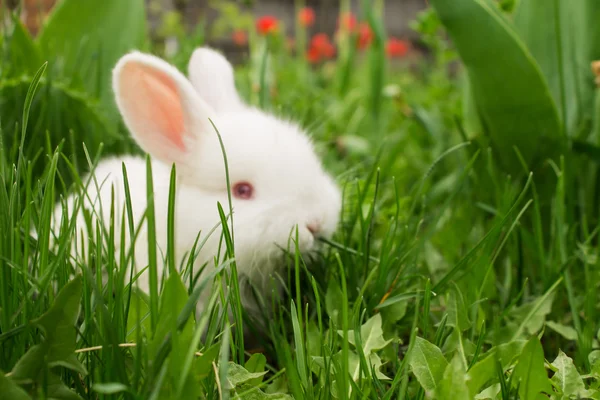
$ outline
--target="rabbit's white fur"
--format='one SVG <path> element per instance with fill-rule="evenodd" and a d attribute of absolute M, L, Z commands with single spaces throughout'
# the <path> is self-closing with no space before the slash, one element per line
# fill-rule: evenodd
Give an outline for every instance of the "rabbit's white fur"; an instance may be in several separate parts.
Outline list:
<path fill-rule="evenodd" d="M 208 48 L 198 48 L 189 62 L 189 81 L 174 67 L 154 56 L 133 52 L 121 58 L 113 71 L 113 86 L 118 106 L 128 128 L 140 147 L 152 156 L 154 195 L 159 266 L 162 275 L 162 257 L 166 255 L 168 198 L 171 164 L 177 167 L 177 186 L 175 216 L 175 239 L 177 267 L 190 250 L 200 230 L 200 242 L 220 220 L 217 207 L 219 201 L 228 212 L 226 175 L 221 147 L 209 117 L 213 121 L 222 137 L 228 161 L 231 185 L 244 181 L 253 184 L 254 196 L 250 199 L 233 199 L 233 224 L 236 262 L 239 275 L 264 288 L 273 270 L 282 264 L 283 248 L 288 248 L 290 236 L 297 225 L 300 251 L 307 253 L 315 250 L 315 240 L 308 226 L 322 236 L 330 236 L 336 228 L 341 206 L 341 197 L 338 187 L 324 171 L 308 137 L 297 125 L 282 120 L 243 103 L 236 91 L 232 66 L 222 55 Z M 140 221 L 146 209 L 146 166 L 143 157 L 129 157 L 104 159 L 94 171 L 99 190 L 93 182 L 88 186 L 85 204 L 86 209 L 94 209 L 108 227 L 112 190 L 114 190 L 116 222 L 115 231 L 116 249 L 120 248 L 121 214 L 125 204 L 122 163 L 127 167 L 135 223 Z M 221 233 L 220 226 L 200 251 L 195 263 L 195 271 L 207 261 L 210 269 L 218 250 Z M 135 262 L 139 270 L 148 264 L 147 234 L 144 222 L 135 246 Z M 80 211 L 77 217 L 77 238 L 88 238 L 83 215 Z M 148 293 L 149 283 L 148 273 L 144 272 L 137 281 L 140 288 Z M 59 204 L 55 213 L 55 227 L 60 220 L 63 210 Z M 246 308 L 258 307 L 251 299 L 242 298 Z M 70 213 L 76 197 L 72 196 L 67 199 Z M 74 246 L 72 252 L 77 256 L 83 252 Z"/>

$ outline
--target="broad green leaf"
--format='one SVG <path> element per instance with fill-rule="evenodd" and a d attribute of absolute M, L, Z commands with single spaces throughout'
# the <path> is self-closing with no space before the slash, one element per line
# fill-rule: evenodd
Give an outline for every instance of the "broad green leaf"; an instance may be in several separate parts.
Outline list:
<path fill-rule="evenodd" d="M 349 372 L 353 380 L 356 382 L 367 377 L 371 374 L 361 368 L 359 355 L 353 352 L 349 352 L 348 367 Z M 383 374 L 380 370 L 382 365 L 382 361 L 378 355 L 373 353 L 366 357 L 370 368 L 372 368 L 375 372 L 375 377 L 380 380 L 389 380 L 390 378 Z M 344 362 L 341 357 L 342 357 L 342 353 L 340 351 L 337 355 L 338 361 L 339 363 Z"/>
<path fill-rule="evenodd" d="M 128 340 L 136 340 L 138 333 L 136 331 L 138 324 L 142 331 L 142 335 L 146 335 L 150 336 L 151 332 L 150 318 L 149 314 L 150 310 L 148 302 L 145 296 L 134 289 L 131 294 L 131 300 L 127 324 Z"/>
<path fill-rule="evenodd" d="M 539 164 L 562 148 L 562 135 L 558 113 L 547 84 L 533 58 L 506 19 L 493 9 L 493 4 L 484 0 L 431 0 L 431 4 L 446 27 L 467 69 L 475 105 L 483 125 L 487 130 L 505 168 L 519 173 L 522 169 L 512 147 L 517 147 L 528 165 Z"/>
<path fill-rule="evenodd" d="M 377 313 L 363 324 L 361 327 L 361 333 L 360 333 L 363 351 L 366 357 L 375 350 L 381 349 L 388 345 L 393 340 L 384 340 L 383 335 L 381 314 Z M 356 339 L 354 331 L 348 331 L 348 342 L 356 347 Z M 338 334 L 342 337 L 344 336 L 344 332 L 342 330 L 338 330 Z"/>
<path fill-rule="evenodd" d="M 463 368 L 467 368 L 467 357 L 462 332 L 470 327 L 470 322 L 468 318 L 466 306 L 462 295 L 458 287 L 455 286 L 449 291 L 447 303 L 447 312 L 448 316 L 446 325 L 454 328 L 451 336 L 444 344 L 443 348 L 446 353 L 447 349 L 447 346 L 450 346 L 459 353 Z"/>
<path fill-rule="evenodd" d="M 335 377 L 336 371 L 336 365 L 340 365 L 343 361 L 348 363 L 348 370 L 351 377 L 356 382 L 371 375 L 371 370 L 368 372 L 361 368 L 359 355 L 351 351 L 348 356 L 348 360 L 343 360 L 343 355 L 341 350 L 333 356 L 333 360 L 328 360 L 324 357 L 312 357 L 313 361 L 310 366 L 312 371 L 316 374 L 320 376 L 326 371 L 326 366 L 329 366 L 329 374 Z M 366 357 L 370 369 L 372 368 L 375 372 L 375 377 L 380 380 L 386 380 L 391 379 L 381 372 L 380 369 L 383 363 L 380 357 L 376 353 L 372 353 Z M 322 385 L 324 383 L 323 379 L 319 379 Z"/>
<path fill-rule="evenodd" d="M 259 373 L 264 371 L 267 362 L 266 358 L 263 354 L 259 353 L 254 353 L 248 360 L 245 364 L 245 368 L 251 373 Z M 259 385 L 262 381 L 262 376 L 260 377 L 248 382 L 253 386 Z"/>
<path fill-rule="evenodd" d="M 150 356 L 153 358 L 167 334 L 172 332 L 177 326 L 178 311 L 182 309 L 186 302 L 188 297 L 187 291 L 179 275 L 170 275 L 165 282 L 163 290 L 160 295 L 160 306 L 158 314 L 158 324 L 149 345 Z M 187 329 L 190 336 L 194 333 L 189 328 L 190 321 L 188 321 Z"/>
<path fill-rule="evenodd" d="M 469 138 L 475 137 L 479 133 L 483 132 L 483 128 L 477 108 L 477 104 L 475 102 L 474 96 L 468 74 L 464 70 L 461 76 L 461 82 L 463 89 L 463 109 L 464 127 Z"/>
<path fill-rule="evenodd" d="M 322 354 L 322 346 L 323 338 L 316 323 L 313 321 L 307 321 L 306 344 L 306 351 L 309 356 L 318 356 Z"/>
<path fill-rule="evenodd" d="M 12 371 L 12 379 L 18 382 L 30 382 L 36 380 L 44 367 L 44 364 L 39 361 L 44 359 L 48 350 L 47 346 L 44 342 L 43 344 L 34 345 L 18 360 Z"/>
<path fill-rule="evenodd" d="M 49 400 L 83 400 L 79 395 L 70 389 L 61 381 L 60 377 L 51 373 L 48 378 L 48 386 L 47 391 Z"/>
<path fill-rule="evenodd" d="M 335 279 L 331 279 L 328 285 L 325 298 L 326 308 L 327 313 L 332 320 L 336 325 L 339 325 L 340 304 L 342 304 L 342 300 L 343 296 L 341 288 L 339 284 Z"/>
<path fill-rule="evenodd" d="M 552 364 L 557 370 L 551 379 L 561 391 L 563 395 L 569 397 L 582 395 L 585 390 L 584 382 L 577 370 L 572 359 L 563 352 L 559 350 L 559 354 Z"/>
<path fill-rule="evenodd" d="M 235 363 L 230 361 L 228 371 L 227 378 L 231 388 L 234 388 L 242 384 L 255 379 L 263 377 L 268 371 L 256 372 L 250 372 L 243 367 Z"/>
<path fill-rule="evenodd" d="M 559 280 L 544 293 L 541 297 L 514 310 L 510 315 L 519 323 L 512 335 L 512 340 L 516 340 L 527 334 L 536 334 L 543 327 L 546 317 L 551 311 L 555 293 L 555 290 L 560 282 Z"/>
<path fill-rule="evenodd" d="M 6 377 L 2 371 L 0 371 L 0 393 L 2 393 L 5 398 L 13 400 L 31 400 L 31 397 L 13 381 L 10 378 Z"/>
<path fill-rule="evenodd" d="M 245 400 L 290 400 L 294 398 L 288 394 L 280 393 L 266 393 L 259 389 L 258 390 L 254 390 L 245 394 L 242 398 Z M 235 399 L 239 399 L 241 398 L 236 396 Z"/>
<path fill-rule="evenodd" d="M 28 74 L 31 78 L 44 62 L 39 48 L 27 30 L 18 18 L 13 18 L 14 28 L 12 34 L 7 38 L 8 46 L 8 52 L 10 56 L 10 62 L 5 65 L 12 70 L 6 75 L 17 76 L 24 74 Z"/>
<path fill-rule="evenodd" d="M 196 373 L 199 378 L 204 378 L 208 376 L 213 370 L 212 364 L 217 362 L 219 354 L 220 346 L 220 342 L 215 343 L 202 353 L 195 361 L 194 365 L 194 369 Z"/>
<path fill-rule="evenodd" d="M 429 392 L 433 392 L 441 381 L 448 364 L 441 351 L 437 346 L 420 337 L 416 337 L 410 357 L 409 364 L 413 373 L 423 388 Z"/>
<path fill-rule="evenodd" d="M 457 287 L 455 287 L 449 291 L 447 303 L 447 310 L 448 316 L 446 325 L 452 327 L 457 328 L 460 332 L 470 328 L 471 324 L 468 317 L 467 313 L 467 309 L 462 295 Z"/>
<path fill-rule="evenodd" d="M 394 324 L 403 318 L 406 314 L 407 308 L 410 300 L 402 300 L 389 305 L 386 307 L 379 308 L 384 324 L 391 325 L 389 324 Z"/>
<path fill-rule="evenodd" d="M 110 383 L 97 383 L 93 385 L 93 390 L 98 393 L 103 394 L 107 394 L 107 395 L 120 393 L 128 390 L 127 386 L 121 383 L 115 382 Z"/>
<path fill-rule="evenodd" d="M 43 54 L 46 58 L 61 60 L 54 66 L 60 69 L 60 74 L 80 81 L 90 93 L 101 99 L 111 121 L 116 121 L 116 110 L 111 89 L 111 71 L 119 58 L 130 50 L 143 48 L 146 41 L 146 16 L 144 0 L 101 0 L 62 0 L 54 9 L 38 38 Z"/>
<path fill-rule="evenodd" d="M 571 32 L 567 31 L 563 33 L 571 40 L 571 46 L 575 48 L 575 54 L 569 54 L 571 63 L 578 79 L 579 96 L 578 101 L 581 105 L 584 122 L 591 120 L 599 121 L 600 116 L 594 114 L 595 109 L 594 105 L 596 92 L 593 75 L 590 66 L 591 62 L 595 60 L 600 60 L 600 24 L 597 23 L 600 19 L 600 3 L 596 0 L 580 0 L 577 2 L 565 2 L 571 5 L 572 9 L 572 26 L 566 29 L 572 28 Z"/>
<path fill-rule="evenodd" d="M 168 333 L 171 333 L 171 351 L 169 358 L 168 376 L 175 386 L 180 381 L 184 365 L 179 361 L 184 359 L 194 335 L 194 318 L 189 318 L 182 330 L 178 332 L 177 325 L 177 321 L 180 310 L 182 310 L 186 304 L 189 296 L 180 276 L 176 273 L 169 276 L 164 285 L 164 289 L 160 297 L 160 304 L 157 328 L 149 348 L 150 354 L 153 359 Z M 199 395 L 200 385 L 196 383 L 197 377 L 192 374 L 188 370 L 188 375 L 184 384 L 183 392 L 192 398 L 196 395 Z"/>
<path fill-rule="evenodd" d="M 600 17 L 600 3 L 595 0 L 565 1 L 521 0 L 515 14 L 515 25 L 522 38 L 537 61 L 548 82 L 556 104 L 562 110 L 566 111 L 566 126 L 571 136 L 578 134 L 578 129 L 590 127 L 593 117 L 595 84 L 589 63 L 600 58 L 600 29 L 597 22 Z"/>
<path fill-rule="evenodd" d="M 575 341 L 579 338 L 576 330 L 572 327 L 568 326 L 552 321 L 546 321 L 546 326 L 547 326 L 568 340 Z"/>
<path fill-rule="evenodd" d="M 84 365 L 77 359 L 77 354 L 73 353 L 63 360 L 60 360 L 48 363 L 49 367 L 63 367 L 69 369 L 78 373 L 83 376 L 87 375 L 87 371 Z"/>
<path fill-rule="evenodd" d="M 269 384 L 265 390 L 266 394 L 275 394 L 286 393 L 289 391 L 288 388 L 286 377 L 283 377 L 283 376 L 276 379 L 270 384 Z"/>
<path fill-rule="evenodd" d="M 455 329 L 454 329 L 444 342 L 441 348 L 443 354 L 452 354 L 457 351 L 463 361 L 463 366 L 466 368 L 468 364 L 468 359 L 474 354 L 476 347 L 471 341 L 463 337 L 463 333 Z"/>
<path fill-rule="evenodd" d="M 493 348 L 486 353 L 485 357 L 472 366 L 467 375 L 468 377 L 467 384 L 472 395 L 478 392 L 485 383 L 497 377 L 496 368 L 496 361 L 500 362 L 504 372 L 507 370 L 514 360 L 521 352 L 526 343 L 524 340 L 518 340 L 499 345 Z"/>
<path fill-rule="evenodd" d="M 81 275 L 78 275 L 61 289 L 53 304 L 47 312 L 33 322 L 43 328 L 45 335 L 45 342 L 48 347 L 47 361 L 57 361 L 64 360 L 73 354 L 76 348 L 76 333 L 75 326 L 79 313 L 83 284 Z"/>
<path fill-rule="evenodd" d="M 482 391 L 474 397 L 477 400 L 493 400 L 497 399 L 497 397 L 501 390 L 501 387 L 499 383 L 492 385 Z"/>
<path fill-rule="evenodd" d="M 460 357 L 457 354 L 448 365 L 444 371 L 443 378 L 437 387 L 435 393 L 435 399 L 469 400 L 471 397 L 466 382 L 466 375 L 463 363 Z"/>
<path fill-rule="evenodd" d="M 580 96 L 577 78 L 577 73 L 582 73 L 581 68 L 575 64 L 578 39 L 574 35 L 573 17 L 572 10 L 581 6 L 581 2 L 550 1 L 540 0 L 521 0 L 515 12 L 514 20 L 515 28 L 530 52 L 537 62 L 548 83 L 550 91 L 560 112 L 564 114 L 562 118 L 569 132 L 573 132 L 581 111 Z M 591 86 L 593 81 L 591 79 L 587 86 Z"/>
<path fill-rule="evenodd" d="M 544 355 L 542 346 L 537 336 L 533 336 L 527 343 L 518 359 L 517 364 L 513 372 L 512 382 L 514 386 L 519 386 L 519 395 L 522 400 L 533 400 L 537 398 L 539 393 L 551 393 L 552 389 L 544 365 Z"/>
<path fill-rule="evenodd" d="M 39 83 L 38 91 L 29 111 L 29 122 L 23 150 L 24 155 L 30 159 L 46 145 L 45 132 L 50 136 L 48 146 L 55 148 L 62 141 L 72 141 L 72 145 L 63 146 L 63 154 L 81 167 L 88 165 L 82 142 L 93 157 L 98 153 L 102 141 L 105 145 L 104 152 L 114 152 L 117 146 L 124 150 L 129 142 L 129 138 L 117 136 L 117 132 L 110 129 L 98 106 L 97 101 L 83 91 L 68 87 L 66 82 L 58 79 L 48 80 L 44 78 Z M 27 92 L 32 78 L 24 77 L 20 79 L 13 79 L 0 83 L 0 122 L 3 132 L 2 140 L 7 149 L 17 144 L 18 136 L 12 135 L 15 126 L 20 124 Z M 72 171 L 63 163 L 59 163 L 59 172 L 68 187 L 73 181 Z M 37 162 L 33 170 L 34 180 L 43 175 L 46 162 Z"/>
<path fill-rule="evenodd" d="M 86 371 L 81 364 L 73 362 L 73 357 L 76 346 L 76 334 L 75 325 L 79 312 L 82 289 L 82 275 L 78 275 L 61 289 L 54 302 L 47 312 L 32 322 L 44 329 L 45 335 L 42 343 L 31 347 L 19 360 L 13 369 L 12 374 L 14 380 L 21 381 L 36 380 L 45 365 L 39 360 L 46 360 L 51 365 L 60 365 L 80 371 Z M 64 363 L 57 364 L 60 360 Z"/>
<path fill-rule="evenodd" d="M 600 379 L 600 350 L 594 350 L 589 353 L 588 358 L 589 364 L 590 362 L 591 370 L 590 375 L 594 376 L 596 379 Z"/>

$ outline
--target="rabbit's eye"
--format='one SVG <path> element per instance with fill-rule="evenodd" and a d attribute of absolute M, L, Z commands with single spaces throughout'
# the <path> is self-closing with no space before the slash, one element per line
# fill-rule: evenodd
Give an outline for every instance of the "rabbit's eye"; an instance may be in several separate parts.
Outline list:
<path fill-rule="evenodd" d="M 233 187 L 233 193 L 234 197 L 245 200 L 250 199 L 253 195 L 253 191 L 254 191 L 253 187 L 250 183 L 246 182 L 238 182 L 240 183 L 236 183 Z"/>

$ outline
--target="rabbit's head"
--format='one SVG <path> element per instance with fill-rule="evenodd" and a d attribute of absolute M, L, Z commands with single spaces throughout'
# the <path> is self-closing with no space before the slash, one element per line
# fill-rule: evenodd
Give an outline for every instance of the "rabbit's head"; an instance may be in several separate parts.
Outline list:
<path fill-rule="evenodd" d="M 118 106 L 128 128 L 139 145 L 154 158 L 177 168 L 179 192 L 178 213 L 203 213 L 216 216 L 216 202 L 220 201 L 227 213 L 228 206 L 227 178 L 222 149 L 216 130 L 221 136 L 226 154 L 233 207 L 235 250 L 239 271 L 250 275 L 255 270 L 263 271 L 281 261 L 281 247 L 293 249 L 297 226 L 299 250 L 305 253 L 315 250 L 318 236 L 330 236 L 336 228 L 341 206 L 340 191 L 330 176 L 325 173 L 308 137 L 300 127 L 245 104 L 236 91 L 232 66 L 222 55 L 208 48 L 198 48 L 189 61 L 189 80 L 170 64 L 151 55 L 134 52 L 122 57 L 114 71 L 113 82 Z M 207 230 L 211 226 L 177 227 L 177 233 L 180 229 Z M 195 218 L 187 218 L 192 224 Z"/>

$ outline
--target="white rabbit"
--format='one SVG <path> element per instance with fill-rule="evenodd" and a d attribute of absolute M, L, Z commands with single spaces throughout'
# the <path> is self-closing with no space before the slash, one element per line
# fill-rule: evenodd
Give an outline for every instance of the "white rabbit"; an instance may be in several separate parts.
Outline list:
<path fill-rule="evenodd" d="M 147 54 L 133 52 L 121 58 L 113 71 L 113 87 L 118 107 L 126 125 L 141 148 L 152 156 L 158 263 L 161 277 L 167 245 L 167 213 L 171 165 L 176 164 L 177 180 L 175 228 L 176 266 L 180 266 L 201 231 L 200 242 L 220 221 L 217 202 L 228 212 L 228 199 L 225 165 L 218 137 L 209 119 L 213 121 L 222 138 L 227 156 L 233 206 L 233 224 L 236 264 L 240 277 L 266 289 L 267 278 L 282 263 L 284 255 L 281 248 L 287 248 L 292 234 L 298 226 L 298 245 L 301 252 L 308 253 L 316 249 L 316 236 L 330 236 L 337 227 L 341 204 L 340 191 L 330 176 L 325 173 L 308 137 L 297 125 L 280 119 L 245 104 L 236 91 L 232 66 L 221 54 L 208 48 L 199 48 L 193 54 L 189 63 L 189 81 L 174 67 L 163 60 Z M 126 164 L 136 227 L 146 209 L 146 165 L 143 157 L 130 157 L 105 159 L 95 168 L 95 175 L 100 191 L 93 182 L 89 184 L 84 205 L 87 210 L 93 207 L 108 228 L 112 189 L 115 197 L 115 224 L 116 250 L 120 248 L 121 214 L 125 204 L 122 162 Z M 200 251 L 194 265 L 196 272 L 205 263 L 214 268 L 214 259 L 218 252 L 221 233 L 220 225 Z M 147 234 L 144 223 L 135 244 L 136 269 L 140 270 L 148 264 Z M 77 217 L 78 246 L 87 236 L 83 214 L 80 210 Z M 248 296 L 248 291 L 242 291 L 242 302 L 249 312 L 258 307 Z M 149 288 L 149 275 L 146 270 L 136 282 L 147 293 Z M 55 210 L 55 227 L 64 211 L 60 205 Z M 66 200 L 71 213 L 76 196 L 72 196 Z M 76 257 L 84 251 L 74 246 L 72 251 Z"/>

